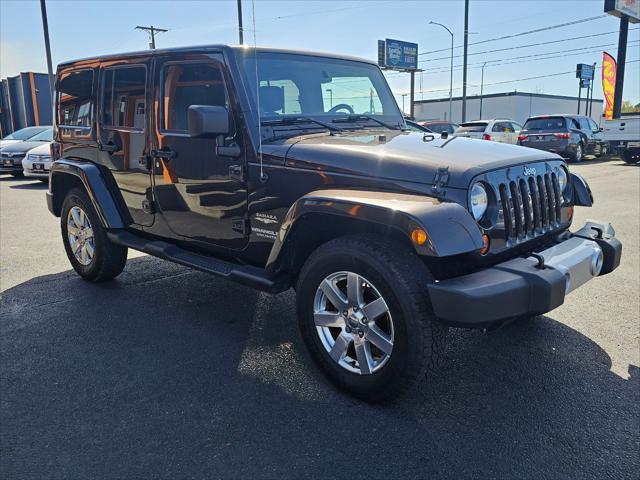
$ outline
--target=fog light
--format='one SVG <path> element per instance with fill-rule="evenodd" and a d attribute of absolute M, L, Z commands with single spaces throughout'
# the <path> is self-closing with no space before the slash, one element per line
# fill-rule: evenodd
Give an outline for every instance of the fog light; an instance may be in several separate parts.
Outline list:
<path fill-rule="evenodd" d="M 597 245 L 592 255 L 591 262 L 591 272 L 593 276 L 598 276 L 602 268 L 604 258 L 603 253 L 600 247 Z"/>
<path fill-rule="evenodd" d="M 426 242 L 428 238 L 426 231 L 422 229 L 414 229 L 411 233 L 411 238 L 414 243 L 418 245 L 424 245 Z"/>

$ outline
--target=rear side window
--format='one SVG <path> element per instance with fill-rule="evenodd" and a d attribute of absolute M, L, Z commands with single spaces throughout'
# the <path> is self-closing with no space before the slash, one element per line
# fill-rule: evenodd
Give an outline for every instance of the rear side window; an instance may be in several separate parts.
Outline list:
<path fill-rule="evenodd" d="M 514 130 L 511 123 L 509 122 L 496 122 L 492 128 L 492 132 L 496 132 L 509 133 L 513 132 Z"/>
<path fill-rule="evenodd" d="M 120 68 L 113 68 L 105 70 L 103 80 L 102 104 L 101 115 L 102 125 L 107 128 L 113 127 L 144 129 L 146 70 L 145 66 L 129 66 Z"/>
<path fill-rule="evenodd" d="M 486 123 L 464 123 L 460 125 L 460 126 L 456 131 L 456 133 L 475 132 L 484 132 L 488 124 Z"/>
<path fill-rule="evenodd" d="M 162 127 L 164 131 L 185 133 L 188 129 L 187 120 L 188 107 L 192 105 L 204 105 L 229 107 L 221 69 L 214 63 L 182 63 L 180 64 L 170 64 L 164 67 L 162 77 L 163 87 L 162 91 L 163 103 Z"/>
<path fill-rule="evenodd" d="M 580 127 L 582 130 L 591 130 L 591 128 L 588 121 L 586 117 L 579 117 L 579 121 Z"/>
<path fill-rule="evenodd" d="M 527 120 L 523 128 L 525 130 L 553 131 L 566 129 L 566 122 L 564 117 L 547 117 L 543 118 L 539 118 L 531 119 Z"/>
<path fill-rule="evenodd" d="M 81 70 L 62 75 L 58 85 L 58 125 L 63 136 L 70 136 L 77 137 L 86 136 L 91 132 L 93 108 L 92 110 L 93 92 L 93 70 Z"/>

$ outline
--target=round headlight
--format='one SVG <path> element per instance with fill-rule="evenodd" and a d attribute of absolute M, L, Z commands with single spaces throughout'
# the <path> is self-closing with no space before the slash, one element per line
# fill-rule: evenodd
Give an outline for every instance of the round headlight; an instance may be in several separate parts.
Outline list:
<path fill-rule="evenodd" d="M 485 213 L 488 207 L 488 197 L 487 192 L 484 186 L 480 183 L 475 183 L 472 187 L 471 191 L 470 200 L 472 213 L 476 221 L 479 221 Z"/>
<path fill-rule="evenodd" d="M 564 168 L 560 167 L 557 174 L 559 186 L 562 193 L 565 189 L 568 183 L 568 177 L 567 172 Z"/>

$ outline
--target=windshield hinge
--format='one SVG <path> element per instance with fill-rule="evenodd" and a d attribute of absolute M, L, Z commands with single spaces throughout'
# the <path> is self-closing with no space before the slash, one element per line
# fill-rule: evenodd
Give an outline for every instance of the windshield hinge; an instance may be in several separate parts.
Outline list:
<path fill-rule="evenodd" d="M 442 193 L 445 186 L 447 186 L 449 179 L 449 167 L 439 167 L 434 177 L 432 187 L 432 192 L 438 194 Z"/>

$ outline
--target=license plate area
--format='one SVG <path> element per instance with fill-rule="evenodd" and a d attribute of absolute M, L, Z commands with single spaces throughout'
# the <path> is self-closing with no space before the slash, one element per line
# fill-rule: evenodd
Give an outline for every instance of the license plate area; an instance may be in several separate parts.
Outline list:
<path fill-rule="evenodd" d="M 42 163 L 35 163 L 32 165 L 32 169 L 35 171 L 44 171 L 44 164 Z"/>

